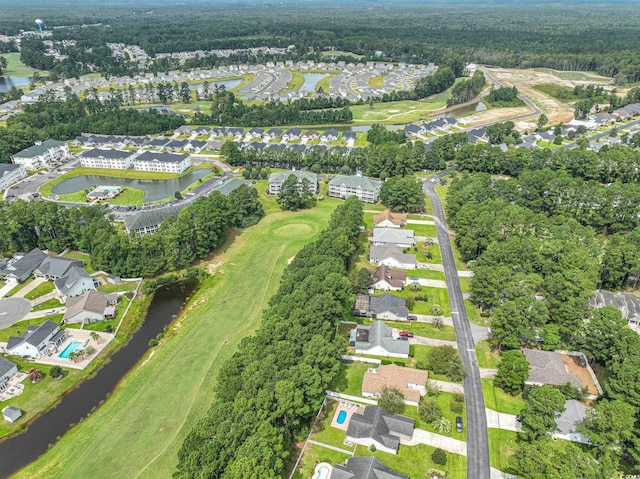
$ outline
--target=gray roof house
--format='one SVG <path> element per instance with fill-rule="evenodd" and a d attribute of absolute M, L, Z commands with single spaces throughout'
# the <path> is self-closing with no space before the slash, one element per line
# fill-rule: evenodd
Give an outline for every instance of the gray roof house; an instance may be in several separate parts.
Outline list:
<path fill-rule="evenodd" d="M 77 296 L 89 290 L 95 289 L 95 283 L 93 278 L 81 267 L 76 266 L 69 269 L 69 270 L 65 275 L 54 282 L 56 288 L 64 297 L 72 297 Z"/>
<path fill-rule="evenodd" d="M 66 307 L 66 311 L 63 318 L 64 324 L 81 323 L 85 324 L 112 318 L 116 315 L 115 305 L 119 299 L 117 293 L 107 294 L 94 290 L 89 290 L 81 295 L 67 300 Z"/>
<path fill-rule="evenodd" d="M 17 365 L 12 362 L 1 356 L 0 357 L 0 392 L 4 391 L 7 387 L 7 383 L 14 375 L 18 373 Z"/>
<path fill-rule="evenodd" d="M 622 315 L 628 320 L 629 324 L 636 325 L 640 325 L 640 298 L 630 293 L 615 293 L 604 290 L 597 290 L 595 293 L 595 297 L 589 299 L 589 305 L 594 308 L 600 308 L 606 306 L 611 306 L 621 311 Z"/>
<path fill-rule="evenodd" d="M 388 267 L 399 269 L 407 269 L 411 270 L 417 268 L 418 264 L 415 254 L 404 254 L 402 248 L 394 244 L 387 244 L 378 246 L 370 245 L 369 262 L 378 266 L 384 265 Z"/>
<path fill-rule="evenodd" d="M 51 349 L 55 349 L 66 340 L 67 336 L 66 332 L 60 329 L 56 323 L 50 320 L 49 319 L 37 326 L 28 326 L 27 332 L 21 336 L 17 337 L 9 337 L 6 349 L 9 354 L 36 359 L 44 355 Z"/>
<path fill-rule="evenodd" d="M 376 321 L 369 325 L 358 325 L 350 334 L 350 346 L 354 347 L 356 354 L 365 354 L 379 356 L 389 357 L 408 358 L 410 350 L 409 342 L 405 340 L 394 339 L 391 327 L 387 326 L 383 321 Z"/>
<path fill-rule="evenodd" d="M 524 384 L 542 385 L 546 384 L 560 386 L 564 385 L 568 382 L 573 386 L 580 389 L 583 387 L 582 381 L 578 375 L 568 372 L 561 355 L 556 352 L 545 351 L 530 349 L 523 349 L 524 354 L 531 367 L 528 380 Z"/>
<path fill-rule="evenodd" d="M 24 255 L 11 264 L 10 264 L 4 269 L 2 274 L 9 279 L 15 279 L 20 282 L 26 280 L 43 261 L 49 255 L 37 248 L 35 248 L 28 253 Z"/>
<path fill-rule="evenodd" d="M 294 171 L 277 172 L 269 175 L 268 184 L 268 190 L 269 194 L 278 194 L 284 182 L 289 176 L 293 175 L 297 178 L 299 191 L 302 191 L 303 180 L 306 179 L 309 183 L 309 188 L 313 195 L 317 194 L 317 189 L 318 183 L 317 176 L 315 173 L 304 171 L 300 171 L 292 170 Z"/>
<path fill-rule="evenodd" d="M 374 203 L 378 201 L 380 190 L 382 186 L 381 181 L 360 176 L 352 176 L 338 175 L 329 182 L 329 187 L 328 196 L 337 197 L 345 199 L 351 196 L 356 196 L 362 201 L 370 203 Z"/>
<path fill-rule="evenodd" d="M 565 406 L 565 411 L 556 420 L 558 431 L 552 435 L 563 439 L 581 443 L 588 444 L 589 440 L 578 430 L 578 425 L 585 423 L 588 408 L 576 400 L 571 399 L 566 401 Z"/>
<path fill-rule="evenodd" d="M 402 416 L 388 413 L 384 408 L 377 406 L 366 406 L 362 414 L 354 413 L 350 419 L 346 434 L 346 440 L 369 447 L 374 444 L 377 449 L 393 454 L 397 454 L 400 444 L 400 439 L 411 439 L 413 435 L 416 420 Z"/>
<path fill-rule="evenodd" d="M 77 267 L 82 268 L 85 264 L 80 260 L 62 257 L 55 257 L 47 256 L 34 271 L 34 276 L 48 279 L 58 279 L 66 275 L 69 270 Z"/>
<path fill-rule="evenodd" d="M 13 406 L 7 406 L 2 409 L 2 414 L 4 419 L 9 422 L 13 423 L 17 420 L 22 416 L 22 414 L 21 410 Z"/>
<path fill-rule="evenodd" d="M 389 245 L 395 245 L 401 248 L 407 248 L 415 246 L 416 242 L 415 238 L 414 231 L 409 229 L 383 228 L 374 228 L 372 237 L 369 238 L 369 243 L 376 246 Z"/>
<path fill-rule="evenodd" d="M 390 468 L 374 457 L 352 457 L 348 459 L 344 465 L 335 465 L 328 479 L 409 479 L 408 475 L 396 471 Z"/>
<path fill-rule="evenodd" d="M 165 219 L 171 216 L 176 216 L 182 208 L 182 206 L 171 206 L 153 210 L 141 211 L 133 215 L 127 215 L 125 218 L 125 232 L 128 234 L 134 232 L 142 235 L 155 233 Z"/>
<path fill-rule="evenodd" d="M 369 309 L 372 317 L 393 320 L 406 320 L 409 314 L 409 310 L 406 306 L 406 299 L 395 296 L 390 293 L 383 293 L 385 294 L 370 297 L 369 304 Z"/>

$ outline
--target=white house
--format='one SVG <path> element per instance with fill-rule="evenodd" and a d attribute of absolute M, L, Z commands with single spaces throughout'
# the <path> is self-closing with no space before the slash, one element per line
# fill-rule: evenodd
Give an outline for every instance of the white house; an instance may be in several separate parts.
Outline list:
<path fill-rule="evenodd" d="M 79 296 L 73 297 L 68 299 L 66 305 L 66 311 L 63 318 L 64 324 L 70 324 L 79 323 L 86 324 L 113 318 L 116 316 L 116 311 L 115 306 L 118 300 L 117 294 L 106 294 L 92 289 Z"/>
<path fill-rule="evenodd" d="M 72 297 L 77 296 L 95 288 L 95 280 L 81 267 L 76 266 L 71 268 L 65 275 L 54 282 L 56 288 L 62 296 L 69 298 Z"/>
<path fill-rule="evenodd" d="M 382 265 L 372 272 L 372 283 L 371 288 L 375 290 L 383 290 L 388 291 L 392 290 L 397 291 L 401 291 L 406 283 L 407 275 L 405 271 L 392 270 L 385 265 Z"/>
<path fill-rule="evenodd" d="M 152 151 L 146 151 L 134 159 L 133 164 L 134 169 L 140 171 L 147 171 L 173 173 L 181 173 L 188 169 L 192 164 L 192 160 L 190 156 L 185 154 L 161 153 Z"/>
<path fill-rule="evenodd" d="M 387 209 L 380 213 L 374 216 L 373 222 L 376 227 L 385 228 L 398 228 L 406 226 L 407 222 L 407 215 L 403 213 L 394 213 Z"/>
<path fill-rule="evenodd" d="M 33 146 L 27 148 L 15 154 L 11 157 L 14 164 L 22 165 L 29 170 L 35 170 L 46 167 L 51 163 L 59 160 L 65 157 L 69 156 L 69 148 L 67 144 L 63 142 L 54 140 L 47 140 L 43 142 L 38 142 Z"/>
<path fill-rule="evenodd" d="M 371 316 L 379 319 L 396 320 L 400 321 L 408 319 L 409 311 L 406 305 L 406 299 L 395 296 L 390 293 L 385 293 L 378 296 L 371 296 L 369 300 L 369 311 Z"/>
<path fill-rule="evenodd" d="M 287 171 L 283 172 L 277 172 L 269 175 L 268 184 L 268 192 L 273 195 L 278 194 L 284 182 L 288 177 L 292 175 L 296 177 L 298 184 L 298 190 L 302 192 L 303 184 L 303 180 L 305 179 L 309 182 L 308 187 L 312 194 L 317 194 L 318 181 L 315 173 L 303 171 Z"/>
<path fill-rule="evenodd" d="M 377 246 L 370 246 L 369 261 L 377 266 L 385 265 L 390 268 L 401 269 L 408 269 L 410 270 L 417 269 L 418 263 L 415 255 L 403 253 L 401 248 L 392 244 L 387 245 Z"/>
<path fill-rule="evenodd" d="M 96 148 L 83 152 L 80 156 L 82 167 L 93 168 L 120 169 L 129 169 L 133 164 L 133 158 L 134 152 L 121 150 L 109 149 L 101 149 Z"/>
<path fill-rule="evenodd" d="M 415 424 L 415 420 L 402 416 L 388 413 L 384 408 L 377 406 L 366 406 L 362 414 L 354 413 L 350 419 L 346 434 L 346 440 L 352 442 L 368 447 L 374 446 L 379 450 L 392 454 L 397 454 L 402 439 L 409 440 L 413 437 Z"/>
<path fill-rule="evenodd" d="M 350 334 L 350 346 L 355 349 L 356 354 L 363 354 L 387 357 L 408 358 L 410 350 L 409 342 L 405 340 L 394 339 L 391 327 L 387 326 L 383 321 L 376 321 L 370 325 L 358 325 Z"/>
<path fill-rule="evenodd" d="M 56 323 L 50 320 L 48 320 L 36 326 L 28 326 L 27 332 L 21 336 L 17 337 L 9 337 L 6 349 L 9 354 L 28 358 L 37 359 L 44 355 L 51 350 L 54 350 L 67 339 L 66 331 L 60 329 Z"/>
<path fill-rule="evenodd" d="M 15 183 L 26 177 L 27 174 L 25 166 L 21 164 L 14 164 L 0 163 L 0 192 L 6 189 Z"/>
<path fill-rule="evenodd" d="M 381 365 L 376 368 L 371 368 L 364 374 L 361 390 L 362 397 L 378 398 L 381 391 L 386 388 L 397 388 L 403 395 L 406 403 L 411 405 L 418 406 L 421 396 L 426 395 L 426 385 L 428 378 L 428 371 L 403 367 L 393 364 Z"/>

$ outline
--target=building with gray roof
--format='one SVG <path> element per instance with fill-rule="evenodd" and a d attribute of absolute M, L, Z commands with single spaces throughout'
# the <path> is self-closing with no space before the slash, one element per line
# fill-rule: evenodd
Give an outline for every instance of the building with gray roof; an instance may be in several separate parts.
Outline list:
<path fill-rule="evenodd" d="M 525 357 L 531 366 L 529 377 L 524 384 L 541 385 L 552 385 L 561 386 L 569 382 L 575 388 L 582 389 L 583 385 L 579 376 L 573 373 L 569 373 L 560 353 L 555 352 L 530 349 L 522 349 Z"/>
<path fill-rule="evenodd" d="M 552 435 L 563 439 L 581 443 L 588 444 L 589 440 L 579 431 L 578 426 L 584 424 L 586 419 L 588 408 L 576 400 L 571 399 L 566 401 L 565 405 L 565 409 L 556 420 L 558 431 Z"/>
<path fill-rule="evenodd" d="M 370 246 L 369 257 L 369 261 L 377 266 L 384 265 L 391 268 L 404 269 L 415 269 L 419 266 L 415 254 L 404 254 L 402 248 L 394 244 L 387 244 L 378 246 L 372 245 Z"/>
<path fill-rule="evenodd" d="M 78 267 L 82 268 L 85 264 L 80 260 L 62 257 L 55 257 L 47 256 L 34 271 L 35 276 L 49 280 L 52 279 L 59 279 L 66 275 L 68 271 L 72 268 Z"/>
<path fill-rule="evenodd" d="M 89 168 L 122 169 L 127 169 L 131 167 L 133 163 L 133 158 L 134 152 L 114 149 L 104 149 L 94 148 L 94 149 L 86 151 L 80 154 L 81 166 Z"/>
<path fill-rule="evenodd" d="M 70 324 L 77 323 L 86 324 L 104 320 L 114 318 L 116 314 L 115 306 L 118 301 L 117 293 L 107 294 L 94 290 L 89 290 L 81 295 L 68 299 L 66 305 L 66 310 L 63 318 L 64 324 Z"/>
<path fill-rule="evenodd" d="M 379 450 L 393 454 L 397 454 L 400 444 L 401 439 L 411 440 L 413 434 L 416 420 L 402 416 L 388 413 L 384 408 L 377 406 L 366 406 L 362 414 L 354 413 L 350 419 L 346 434 L 346 440 L 369 447 L 373 444 Z"/>
<path fill-rule="evenodd" d="M 21 410 L 13 406 L 7 406 L 2 409 L 2 414 L 4 419 L 12 423 L 13 423 L 19 419 L 22 415 L 22 414 Z"/>
<path fill-rule="evenodd" d="M 27 279 L 33 272 L 48 256 L 47 254 L 38 248 L 35 248 L 28 253 L 18 258 L 13 262 L 7 265 L 2 274 L 8 279 L 14 279 L 21 282 Z"/>
<path fill-rule="evenodd" d="M 212 192 L 217 191 L 226 196 L 233 191 L 239 187 L 245 185 L 251 188 L 252 186 L 251 181 L 245 180 L 241 180 L 237 178 L 227 178 L 214 186 L 211 191 Z"/>
<path fill-rule="evenodd" d="M 54 281 L 54 285 L 61 295 L 68 298 L 76 296 L 90 290 L 95 289 L 95 281 L 82 267 L 76 266 L 69 269 L 69 271 L 62 277 Z"/>
<path fill-rule="evenodd" d="M 630 325 L 640 325 L 640 298 L 630 293 L 615 293 L 604 290 L 597 290 L 595 293 L 595 297 L 589 298 L 589 305 L 594 308 L 600 308 L 606 306 L 611 306 L 621 311 L 622 315 L 628 321 Z"/>
<path fill-rule="evenodd" d="M 152 210 L 140 211 L 132 215 L 127 215 L 125 218 L 125 232 L 128 234 L 134 232 L 142 235 L 155 233 L 165 219 L 171 216 L 176 216 L 182 208 L 184 206 L 171 206 Z"/>
<path fill-rule="evenodd" d="M 382 185 L 381 181 L 360 176 L 352 176 L 338 175 L 329 182 L 329 187 L 328 196 L 336 197 L 345 199 L 351 196 L 357 196 L 361 201 L 369 203 L 374 203 L 378 201 L 379 196 Z"/>
<path fill-rule="evenodd" d="M 401 248 L 409 248 L 415 246 L 416 242 L 415 238 L 414 231 L 409 229 L 385 228 L 373 228 L 373 234 L 369 239 L 370 244 L 377 246 L 391 245 L 395 245 Z"/>
<path fill-rule="evenodd" d="M 350 346 L 355 348 L 356 354 L 364 354 L 388 357 L 408 358 L 410 350 L 409 341 L 394 338 L 392 328 L 388 326 L 382 321 L 376 321 L 369 325 L 358 325 L 350 334 Z"/>
<path fill-rule="evenodd" d="M 344 465 L 335 465 L 328 479 L 409 479 L 408 475 L 396 471 L 390 468 L 376 458 L 371 456 L 365 457 L 352 457 L 348 459 Z"/>
<path fill-rule="evenodd" d="M 371 296 L 369 302 L 369 310 L 372 317 L 391 320 L 407 320 L 409 314 L 409 310 L 406 306 L 406 299 L 395 296 L 390 293 L 385 293 L 381 295 Z"/>
<path fill-rule="evenodd" d="M 67 336 L 65 331 L 60 329 L 56 323 L 50 320 L 49 319 L 37 326 L 29 326 L 26 333 L 21 336 L 15 337 L 9 337 L 6 349 L 9 354 L 28 358 L 37 359 L 51 350 L 56 350 L 58 346 L 66 340 Z"/>
<path fill-rule="evenodd" d="M 27 174 L 25 166 L 20 164 L 0 163 L 0 192 L 6 189 L 17 182 L 26 177 Z"/>
<path fill-rule="evenodd" d="M 172 173 L 181 173 L 188 169 L 192 163 L 191 157 L 185 154 L 165 153 L 150 151 L 146 151 L 133 159 L 133 169 L 140 171 L 146 171 Z"/>
<path fill-rule="evenodd" d="M 294 171 L 277 172 L 269 175 L 268 184 L 268 193 L 274 195 L 279 193 L 284 181 L 292 175 L 296 177 L 298 184 L 298 189 L 301 193 L 303 186 L 303 182 L 305 179 L 309 182 L 308 187 L 312 194 L 317 194 L 318 183 L 317 176 L 315 173 L 304 171 L 300 171 L 292 170 Z"/>
<path fill-rule="evenodd" d="M 18 371 L 16 364 L 1 356 L 0 357 L 0 392 L 4 391 L 7 387 L 7 383 Z"/>
<path fill-rule="evenodd" d="M 50 163 L 57 161 L 64 157 L 69 156 L 69 150 L 68 145 L 64 142 L 53 140 L 47 140 L 43 142 L 36 142 L 34 145 L 14 154 L 11 158 L 13 163 L 21 165 L 30 170 L 35 170 L 49 166 Z"/>

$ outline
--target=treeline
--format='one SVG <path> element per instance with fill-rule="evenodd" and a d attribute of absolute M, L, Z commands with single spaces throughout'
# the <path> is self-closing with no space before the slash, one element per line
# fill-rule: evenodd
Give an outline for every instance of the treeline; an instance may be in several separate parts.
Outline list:
<path fill-rule="evenodd" d="M 367 141 L 372 144 L 377 145 L 385 143 L 390 143 L 401 144 L 406 143 L 406 135 L 401 131 L 392 131 L 387 129 L 383 126 L 379 124 L 374 124 L 367 133 Z"/>
<path fill-rule="evenodd" d="M 250 149 L 240 150 L 236 143 L 232 141 L 227 141 L 222 146 L 221 153 L 227 163 L 233 166 L 241 166 L 248 165 L 265 168 L 308 169 L 315 173 L 332 173 L 353 174 L 358 171 L 367 176 L 384 179 L 394 176 L 404 176 L 423 169 L 441 169 L 442 165 L 439 159 L 429 160 L 422 144 L 408 143 L 404 145 L 389 143 L 351 150 L 348 154 L 330 148 L 324 151 L 315 150 L 302 154 L 288 149 L 278 152 L 266 150 L 261 152 Z"/>
<path fill-rule="evenodd" d="M 4 255 L 10 255 L 17 251 L 28 251 L 35 247 L 59 252 L 67 248 L 75 249 L 91 254 L 91 264 L 95 269 L 108 271 L 123 277 L 151 277 L 164 272 L 180 269 L 208 255 L 210 251 L 224 241 L 227 230 L 232 227 L 246 227 L 258 222 L 264 213 L 256 191 L 243 185 L 232 192 L 226 197 L 216 192 L 207 197 L 201 197 L 191 205 L 183 208 L 177 216 L 167 218 L 154 235 L 123 235 L 105 214 L 105 210 L 100 207 L 78 207 L 68 208 L 53 202 L 25 202 L 1 203 L 0 208 L 0 247 Z"/>
<path fill-rule="evenodd" d="M 460 81 L 454 85 L 451 92 L 451 96 L 447 101 L 447 106 L 451 106 L 470 101 L 480 93 L 486 84 L 486 80 L 482 71 L 476 70 L 471 78 Z"/>
<path fill-rule="evenodd" d="M 509 107 L 524 106 L 524 101 L 517 97 L 519 93 L 517 88 L 514 86 L 512 87 L 501 87 L 496 89 L 492 89 L 490 93 L 486 98 L 486 101 L 491 105 L 497 107 Z"/>
<path fill-rule="evenodd" d="M 0 161 L 8 161 L 11 155 L 33 144 L 37 140 L 53 139 L 60 140 L 69 140 L 85 132 L 112 135 L 138 135 L 155 134 L 172 131 L 185 123 L 184 117 L 171 114 L 162 114 L 155 110 L 139 111 L 132 109 L 121 109 L 119 101 L 112 99 L 102 102 L 96 99 L 81 99 L 73 94 L 64 101 L 55 100 L 51 93 L 46 93 L 37 103 L 23 106 L 23 112 L 7 118 L 6 127 L 0 127 Z"/>
<path fill-rule="evenodd" d="M 283 477 L 291 463 L 289 456 L 293 441 L 307 430 L 322 403 L 328 383 L 338 373 L 340 355 L 344 345 L 336 340 L 336 327 L 340 318 L 351 309 L 353 298 L 351 282 L 347 275 L 351 257 L 355 250 L 363 218 L 362 203 L 352 196 L 334 211 L 328 226 L 316 241 L 305 246 L 286 269 L 277 292 L 271 299 L 261 325 L 254 336 L 243 340 L 237 353 L 223 365 L 214 386 L 215 399 L 206 416 L 197 423 L 185 439 L 178 453 L 179 464 L 174 478 L 215 477 L 234 479 Z"/>

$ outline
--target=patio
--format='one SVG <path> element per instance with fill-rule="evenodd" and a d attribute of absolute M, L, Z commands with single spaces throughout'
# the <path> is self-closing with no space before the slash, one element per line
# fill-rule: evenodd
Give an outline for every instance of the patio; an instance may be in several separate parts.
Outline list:
<path fill-rule="evenodd" d="M 351 417 L 355 413 L 361 413 L 362 411 L 359 405 L 346 401 L 339 401 L 339 403 L 331 423 L 331 427 L 346 431 Z"/>
<path fill-rule="evenodd" d="M 23 372 L 19 372 L 12 377 L 8 380 L 6 389 L 0 393 L 0 401 L 4 401 L 20 395 L 24 392 L 24 386 L 22 383 L 23 380 L 28 377 L 28 374 Z"/>

